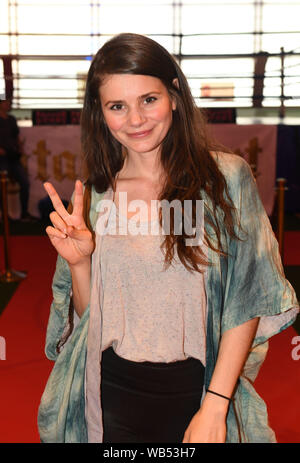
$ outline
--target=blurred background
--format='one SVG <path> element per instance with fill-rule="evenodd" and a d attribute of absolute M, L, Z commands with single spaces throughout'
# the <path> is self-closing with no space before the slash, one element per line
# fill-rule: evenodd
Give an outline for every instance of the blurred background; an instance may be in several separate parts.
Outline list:
<path fill-rule="evenodd" d="M 7 79 L 13 78 L 13 107 L 19 119 L 30 121 L 32 108 L 81 108 L 84 80 L 92 57 L 107 39 L 120 32 L 135 32 L 150 36 L 167 48 L 177 59 L 188 79 L 197 103 L 206 107 L 230 107 L 239 108 L 237 115 L 242 118 L 248 116 L 278 116 L 280 106 L 284 103 L 286 117 L 296 116 L 300 103 L 300 34 L 299 27 L 300 5 L 298 0 L 210 0 L 184 0 L 180 1 L 162 0 L 101 0 L 1 0 L 0 31 L 0 53 L 6 62 L 0 70 L 0 94 L 5 92 L 5 73 Z M 263 110 L 257 111 L 256 106 Z"/>
<path fill-rule="evenodd" d="M 44 347 L 49 310 L 52 299 L 51 284 L 57 256 L 45 232 L 52 206 L 43 187 L 43 182 L 50 180 L 67 206 L 77 178 L 83 179 L 80 140 L 80 112 L 83 101 L 86 76 L 93 57 L 100 47 L 114 35 L 123 32 L 133 32 L 147 35 L 161 44 L 176 58 L 187 78 L 197 105 L 206 112 L 211 135 L 249 163 L 255 176 L 262 201 L 277 237 L 286 276 L 300 296 L 300 0 L 98 0 L 0 0 L 0 155 L 6 134 L 4 128 L 9 116 L 18 145 L 15 166 L 1 181 L 1 189 L 5 202 L 0 202 L 0 370 L 0 442 L 39 442 L 36 419 L 40 398 L 53 364 L 45 358 Z M 271 340 L 269 354 L 256 383 L 257 389 L 268 405 L 271 423 L 280 442 L 300 442 L 299 407 L 300 323 L 299 318 L 294 325 Z"/>

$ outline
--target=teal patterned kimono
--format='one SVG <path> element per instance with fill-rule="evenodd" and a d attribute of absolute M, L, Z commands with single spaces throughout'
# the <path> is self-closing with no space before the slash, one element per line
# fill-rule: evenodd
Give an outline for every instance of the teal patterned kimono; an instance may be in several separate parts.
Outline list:
<path fill-rule="evenodd" d="M 236 224 L 236 230 L 242 241 L 232 239 L 223 229 L 222 242 L 227 248 L 230 257 L 221 257 L 209 248 L 208 258 L 214 265 L 208 268 L 207 283 L 207 325 L 205 387 L 209 386 L 216 362 L 222 334 L 227 330 L 242 324 L 255 317 L 260 317 L 258 328 L 250 352 L 239 379 L 227 417 L 227 442 L 233 443 L 276 442 L 275 434 L 268 424 L 268 417 L 265 403 L 255 390 L 253 383 L 268 351 L 268 339 L 293 324 L 299 310 L 295 292 L 285 277 L 278 249 L 278 244 L 259 196 L 254 177 L 248 163 L 236 154 L 214 153 L 215 158 L 226 179 L 230 195 L 236 208 L 243 233 Z M 56 346 L 68 324 L 68 314 L 72 284 L 68 263 L 58 255 L 52 287 L 53 297 L 47 331 L 45 352 L 48 358 L 56 361 L 41 399 L 38 416 L 38 424 L 41 441 L 46 443 L 55 442 L 61 443 L 102 442 L 103 434 L 100 390 L 101 380 L 101 292 L 98 288 L 101 281 L 99 268 L 100 242 L 96 233 L 96 246 L 92 260 L 92 275 L 90 303 L 74 328 L 71 336 L 62 351 L 57 355 Z M 97 194 L 93 188 L 90 213 L 91 224 L 96 227 L 99 203 L 104 194 Z M 207 206 L 211 207 L 210 199 L 203 194 L 203 198 Z M 212 229 L 205 223 L 207 233 L 213 238 Z"/>

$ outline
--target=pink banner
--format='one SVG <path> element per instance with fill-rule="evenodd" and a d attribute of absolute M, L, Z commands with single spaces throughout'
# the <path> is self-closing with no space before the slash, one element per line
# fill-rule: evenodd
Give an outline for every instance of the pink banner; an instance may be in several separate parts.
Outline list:
<path fill-rule="evenodd" d="M 31 186 L 29 208 L 31 214 L 39 216 L 38 203 L 40 199 L 47 197 L 46 193 L 43 187 L 43 182 L 51 181 L 63 199 L 69 200 L 73 191 L 76 178 L 82 179 L 82 168 L 80 142 L 80 127 L 76 125 L 68 125 L 66 126 L 44 126 L 24 127 L 20 128 L 20 135 L 23 142 L 23 154 L 22 161 L 27 169 Z M 277 130 L 276 126 L 254 125 L 217 124 L 208 126 L 215 139 L 246 159 L 253 168 L 261 198 L 268 214 L 272 213 L 273 208 L 276 166 L 276 142 Z M 9 201 L 9 213 L 14 218 L 18 218 L 20 214 L 20 207 L 17 189 L 10 186 Z"/>
<path fill-rule="evenodd" d="M 241 156 L 251 165 L 253 173 L 256 179 L 261 199 L 268 215 L 272 214 L 274 203 L 274 197 L 276 182 L 276 159 L 277 137 L 277 125 L 246 125 L 224 124 L 209 125 L 210 132 L 214 139 L 227 147 L 237 154 Z"/>

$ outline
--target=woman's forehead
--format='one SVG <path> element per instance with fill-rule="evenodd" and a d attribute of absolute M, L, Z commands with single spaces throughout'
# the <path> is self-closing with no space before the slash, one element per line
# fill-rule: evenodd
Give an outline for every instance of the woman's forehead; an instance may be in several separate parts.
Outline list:
<path fill-rule="evenodd" d="M 146 75 L 126 74 L 112 74 L 104 77 L 104 78 L 100 87 L 100 96 L 111 94 L 127 96 L 141 96 L 148 93 L 155 92 L 153 91 L 160 92 L 166 90 L 166 88 L 160 79 L 155 77 Z"/>

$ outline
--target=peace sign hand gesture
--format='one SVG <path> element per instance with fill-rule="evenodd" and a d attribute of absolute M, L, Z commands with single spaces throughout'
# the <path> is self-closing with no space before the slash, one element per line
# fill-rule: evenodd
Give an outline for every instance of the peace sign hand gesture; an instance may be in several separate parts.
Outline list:
<path fill-rule="evenodd" d="M 51 242 L 61 256 L 72 266 L 84 262 L 94 251 L 95 245 L 92 234 L 86 225 L 83 216 L 83 186 L 80 180 L 77 180 L 75 184 L 74 202 L 72 215 L 65 208 L 58 194 L 52 184 L 48 182 L 44 182 L 44 187 L 48 194 L 52 202 L 55 211 L 51 212 L 49 217 L 54 227 L 48 226 L 46 230 Z"/>

